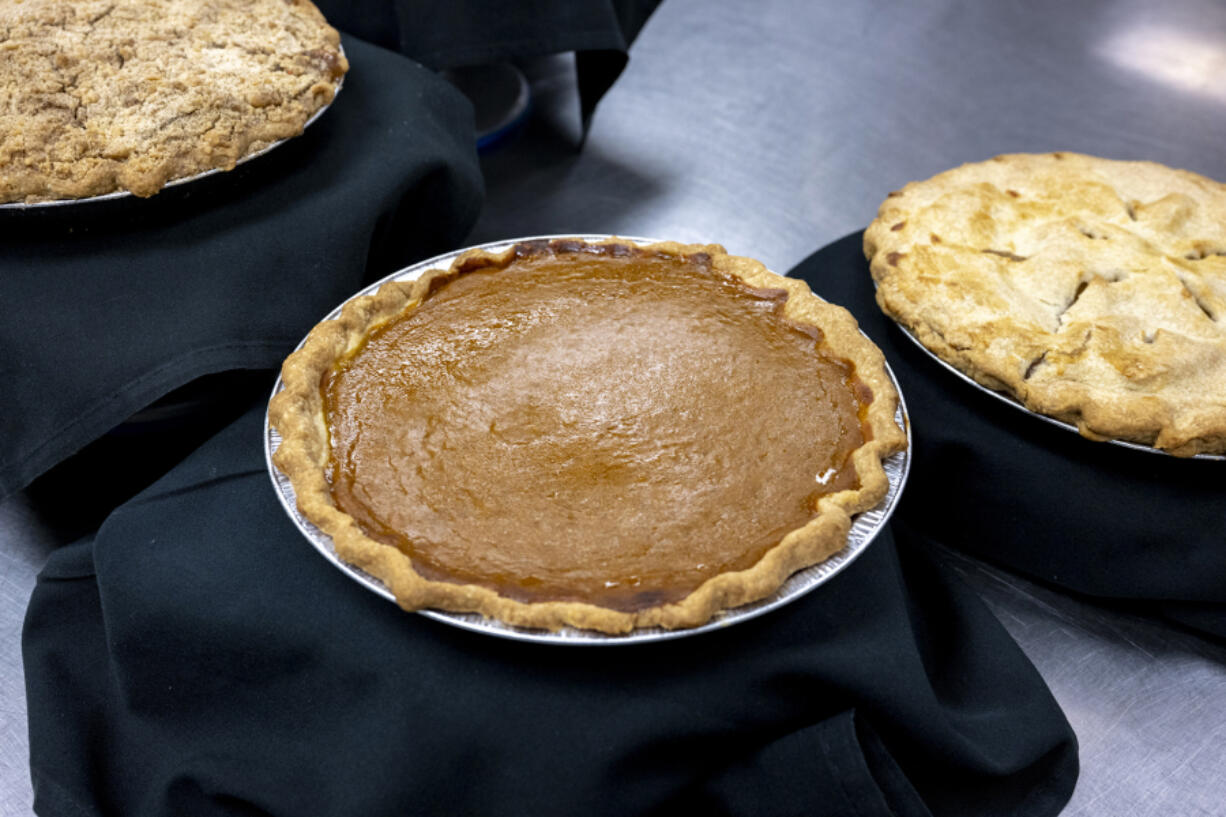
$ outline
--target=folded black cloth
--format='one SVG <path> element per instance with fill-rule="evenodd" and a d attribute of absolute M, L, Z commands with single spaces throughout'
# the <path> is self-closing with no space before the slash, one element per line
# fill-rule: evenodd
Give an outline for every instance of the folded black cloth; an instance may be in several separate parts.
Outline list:
<path fill-rule="evenodd" d="M 1208 634 L 1226 636 L 1226 462 L 1174 458 L 1092 441 L 1024 413 L 971 386 L 935 362 L 879 311 L 859 232 L 821 249 L 788 273 L 807 281 L 816 293 L 853 311 L 865 333 L 882 348 L 900 383 L 909 410 L 914 441 L 911 478 L 892 521 L 898 537 L 922 537 L 1080 593 L 1143 605 Z"/>
<path fill-rule="evenodd" d="M 450 84 L 399 55 L 346 36 L 344 43 L 352 68 L 334 104 L 303 135 L 234 170 L 166 190 L 147 200 L 132 198 L 38 209 L 0 211 L 0 302 L 8 307 L 0 328 L 0 433 L 6 443 L 0 457 L 0 498 L 16 490 L 163 395 L 203 375 L 228 370 L 274 368 L 322 315 L 369 278 L 460 243 L 478 214 L 483 194 L 469 104 Z"/>
<path fill-rule="evenodd" d="M 1077 766 L 1075 741 L 1062 714 L 1028 661 L 976 596 L 922 546 L 897 552 L 888 529 L 843 574 L 788 606 L 724 630 L 652 645 L 556 646 L 511 641 L 465 631 L 402 610 L 350 580 L 312 549 L 278 505 L 262 455 L 262 402 L 109 518 L 95 536 L 53 553 L 32 595 L 23 638 L 36 812 L 45 815 L 182 815 L 675 814 L 688 805 L 709 814 L 798 815 L 1047 815 L 1057 813 L 1072 792 Z"/>
<path fill-rule="evenodd" d="M 315 0 L 332 24 L 402 53 L 423 64 L 438 69 L 477 65 L 575 51 L 577 80 L 583 125 L 588 124 L 599 100 L 615 82 L 627 63 L 627 50 L 661 0 L 535 0 L 513 4 L 494 0 L 453 0 L 446 2 L 415 0 Z"/>

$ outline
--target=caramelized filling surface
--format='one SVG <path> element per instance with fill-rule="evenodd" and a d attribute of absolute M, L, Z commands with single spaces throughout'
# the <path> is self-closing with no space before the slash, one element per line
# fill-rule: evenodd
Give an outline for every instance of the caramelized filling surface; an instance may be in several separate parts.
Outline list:
<path fill-rule="evenodd" d="M 504 268 L 467 269 L 436 283 L 422 305 L 377 330 L 323 384 L 332 448 L 331 483 L 335 502 L 375 538 L 408 553 L 416 570 L 428 579 L 479 584 L 521 601 L 571 600 L 627 611 L 679 600 L 715 574 L 749 568 L 786 534 L 812 519 L 819 496 L 857 485 L 848 455 L 865 440 L 864 408 L 871 396 L 847 363 L 822 351 L 820 332 L 782 317 L 785 292 L 756 290 L 710 269 L 706 256 L 681 259 L 622 249 L 573 253 L 530 245 Z"/>

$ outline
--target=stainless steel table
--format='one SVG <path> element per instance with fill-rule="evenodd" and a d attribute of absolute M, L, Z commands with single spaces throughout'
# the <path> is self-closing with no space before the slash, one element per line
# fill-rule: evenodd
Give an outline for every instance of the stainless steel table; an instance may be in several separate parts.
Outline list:
<path fill-rule="evenodd" d="M 489 203 L 471 241 L 561 232 L 605 232 L 722 243 L 784 272 L 815 249 L 869 222 L 886 191 L 962 162 L 1011 151 L 1071 150 L 1119 158 L 1146 158 L 1226 179 L 1226 6 L 1215 0 L 974 2 L 953 0 L 842 3 L 799 0 L 666 0 L 636 42 L 627 71 L 601 104 L 582 152 L 571 149 L 579 127 L 570 59 L 544 59 L 529 66 L 536 109 L 523 136 L 486 157 Z M 952 553 L 955 567 L 981 594 L 1036 664 L 1064 708 L 1081 741 L 1082 775 L 1066 815 L 1226 815 L 1226 648 L 1151 620 L 1055 592 Z M 31 799 L 18 631 L 36 571 L 63 535 L 55 520 L 23 494 L 0 505 L 0 815 L 27 815 Z"/>

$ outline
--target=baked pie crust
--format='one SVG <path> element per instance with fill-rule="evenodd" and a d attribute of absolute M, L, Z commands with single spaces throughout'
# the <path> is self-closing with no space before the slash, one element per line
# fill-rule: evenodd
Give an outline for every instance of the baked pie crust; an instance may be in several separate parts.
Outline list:
<path fill-rule="evenodd" d="M 954 169 L 890 194 L 863 238 L 881 308 L 915 335 L 932 352 L 987 387 L 1007 393 L 1033 411 L 1076 425 L 1084 437 L 1143 443 L 1179 456 L 1226 453 L 1226 186 L 1199 175 L 1149 162 L 1117 161 L 1070 153 L 1007 155 Z"/>
<path fill-rule="evenodd" d="M 308 0 L 251 0 L 245 3 L 216 0 L 27 0 L 0 4 L 0 203 L 84 198 L 125 190 L 139 196 L 152 196 L 169 181 L 216 169 L 230 169 L 245 156 L 300 133 L 310 116 L 329 103 L 348 65 L 340 50 L 339 35 Z"/>
<path fill-rule="evenodd" d="M 348 301 L 337 319 L 319 324 L 282 368 L 283 389 L 270 401 L 269 421 L 282 437 L 273 462 L 290 478 L 301 513 L 332 539 L 339 557 L 383 581 L 404 608 L 475 612 L 516 626 L 554 630 L 569 626 L 613 634 L 644 627 L 685 628 L 702 625 L 717 612 L 769 596 L 795 571 L 823 560 L 844 546 L 852 515 L 877 505 L 889 487 L 881 461 L 906 445 L 894 417 L 899 403 L 879 350 L 860 333 L 851 314 L 812 295 L 803 282 L 772 274 L 756 261 L 728 255 L 719 245 L 637 244 L 615 238 L 594 242 L 572 239 L 518 243 L 499 253 L 476 249 L 412 282 L 388 282 L 375 293 Z M 807 440 L 830 438 L 823 450 Z"/>

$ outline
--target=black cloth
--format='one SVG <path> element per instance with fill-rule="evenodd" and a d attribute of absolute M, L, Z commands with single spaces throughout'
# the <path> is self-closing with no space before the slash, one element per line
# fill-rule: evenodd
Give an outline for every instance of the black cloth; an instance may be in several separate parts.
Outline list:
<path fill-rule="evenodd" d="M 312 549 L 279 506 L 262 458 L 263 402 L 118 511 L 92 537 L 53 553 L 32 595 L 23 637 L 36 811 L 43 815 L 341 815 L 444 814 L 629 815 L 682 813 L 776 815 L 1052 815 L 1070 796 L 1077 769 L 1075 739 L 1040 677 L 979 599 L 923 546 L 897 551 L 888 528 L 844 573 L 792 604 L 722 631 L 654 644 L 592 647 L 538 645 L 476 634 L 403 611 L 349 579 Z"/>
<path fill-rule="evenodd" d="M 618 78 L 627 63 L 628 48 L 661 0 L 529 0 L 511 4 L 500 0 L 452 0 L 448 3 L 418 0 L 360 0 L 356 2 L 317 0 L 317 4 L 334 25 L 396 50 L 425 65 L 437 69 L 461 67 L 568 52 L 576 52 L 576 71 L 582 119 L 585 130 L 599 101 Z"/>
<path fill-rule="evenodd" d="M 346 36 L 344 43 L 352 68 L 331 108 L 302 135 L 232 171 L 166 190 L 149 199 L 131 198 L 41 209 L 0 211 L 0 300 L 8 309 L 0 328 L 0 433 L 6 441 L 0 459 L 0 498 L 16 490 L 162 396 L 196 378 L 225 370 L 274 368 L 319 318 L 368 279 L 461 243 L 479 211 L 483 193 L 469 105 L 461 95 L 432 72 L 398 55 Z"/>
<path fill-rule="evenodd" d="M 815 253 L 788 274 L 805 280 L 817 294 L 848 308 L 883 351 L 900 384 L 909 412 L 914 443 L 911 476 L 892 521 L 898 537 L 920 538 L 953 547 L 1052 584 L 1098 598 L 1138 604 L 1214 636 L 1226 636 L 1226 462 L 1174 458 L 1091 441 L 1010 407 L 957 378 L 923 352 L 875 306 L 873 282 L 862 249 L 862 233 L 853 233 Z"/>

